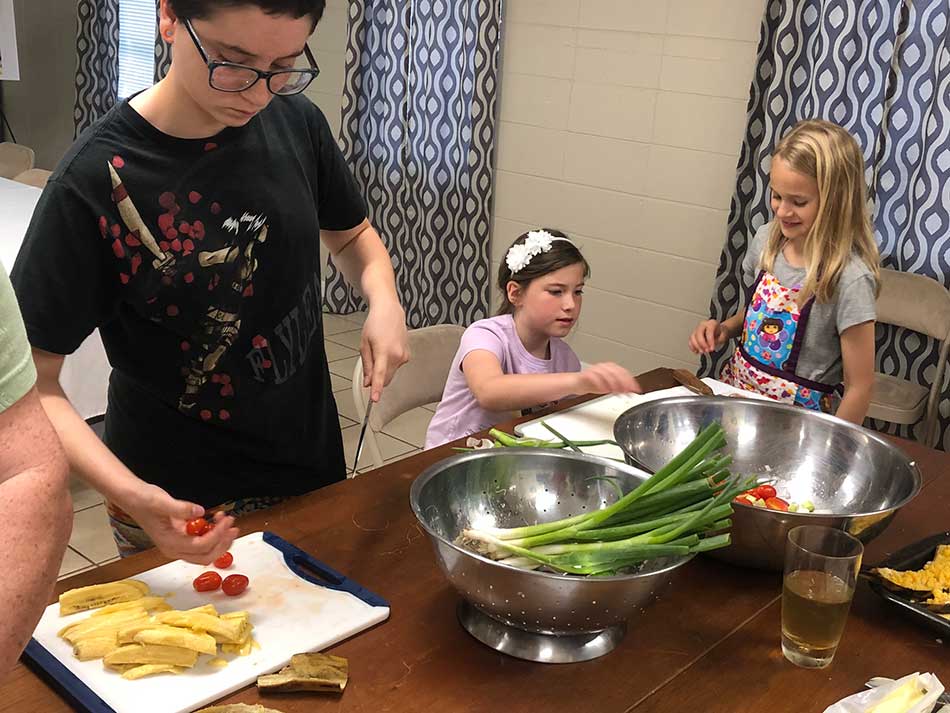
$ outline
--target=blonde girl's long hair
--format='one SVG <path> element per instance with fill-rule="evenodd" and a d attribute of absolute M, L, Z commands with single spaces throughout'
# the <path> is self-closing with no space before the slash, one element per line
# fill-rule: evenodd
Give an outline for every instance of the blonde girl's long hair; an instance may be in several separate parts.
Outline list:
<path fill-rule="evenodd" d="M 873 234 L 867 200 L 862 152 L 854 138 L 840 126 L 823 120 L 804 120 L 795 125 L 776 147 L 772 156 L 784 159 L 791 169 L 815 180 L 818 187 L 818 211 L 813 225 L 803 239 L 802 252 L 806 261 L 806 279 L 796 299 L 801 306 L 813 296 L 820 302 L 830 302 L 834 297 L 840 278 L 852 255 L 857 255 L 873 274 L 877 292 L 880 288 L 880 256 Z M 771 272 L 776 258 L 784 243 L 780 222 L 773 220 L 767 244 L 761 259 L 762 267 Z"/>

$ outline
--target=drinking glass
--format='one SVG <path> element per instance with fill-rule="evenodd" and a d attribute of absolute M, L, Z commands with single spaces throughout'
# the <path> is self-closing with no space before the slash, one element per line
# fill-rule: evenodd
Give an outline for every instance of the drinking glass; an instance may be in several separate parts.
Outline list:
<path fill-rule="evenodd" d="M 854 592 L 863 554 L 863 546 L 861 542 L 844 531 L 820 526 L 799 526 L 789 531 L 785 558 L 782 603 L 782 647 L 784 656 L 793 663 L 804 668 L 824 668 L 831 663 L 844 630 Z"/>

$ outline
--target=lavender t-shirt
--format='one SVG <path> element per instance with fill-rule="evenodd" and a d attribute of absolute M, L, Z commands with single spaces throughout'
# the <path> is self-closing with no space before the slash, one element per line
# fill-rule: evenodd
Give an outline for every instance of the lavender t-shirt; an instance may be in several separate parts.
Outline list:
<path fill-rule="evenodd" d="M 571 348 L 561 339 L 554 337 L 550 339 L 550 359 L 539 359 L 528 352 L 519 338 L 511 315 L 501 315 L 476 322 L 466 329 L 452 364 L 440 404 L 428 428 L 425 447 L 431 448 L 484 429 L 510 418 L 509 412 L 491 412 L 480 407 L 468 386 L 461 366 L 464 359 L 471 351 L 488 350 L 497 357 L 505 374 L 534 374 L 576 372 L 580 371 L 580 361 Z"/>

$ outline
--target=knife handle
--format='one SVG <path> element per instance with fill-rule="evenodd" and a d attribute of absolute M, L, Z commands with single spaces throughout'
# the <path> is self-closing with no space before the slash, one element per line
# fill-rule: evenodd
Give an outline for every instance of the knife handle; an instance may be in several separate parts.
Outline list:
<path fill-rule="evenodd" d="M 713 395 L 713 391 L 708 385 L 704 383 L 693 374 L 684 369 L 672 369 L 671 373 L 674 379 L 680 384 L 696 394 L 709 396 Z"/>

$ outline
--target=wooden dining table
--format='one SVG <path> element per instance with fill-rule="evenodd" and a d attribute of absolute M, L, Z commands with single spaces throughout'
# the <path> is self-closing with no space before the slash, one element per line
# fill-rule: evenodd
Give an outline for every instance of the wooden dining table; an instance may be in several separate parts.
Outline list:
<path fill-rule="evenodd" d="M 620 646 L 604 657 L 582 663 L 559 665 L 535 663 L 508 657 L 478 642 L 463 629 L 455 616 L 459 597 L 438 567 L 430 543 L 409 508 L 409 487 L 416 476 L 431 464 L 454 453 L 446 445 L 319 490 L 240 520 L 241 531 L 271 530 L 391 601 L 390 619 L 327 650 L 349 660 L 350 681 L 342 695 L 303 693 L 260 696 L 253 686 L 231 694 L 220 702 L 260 703 L 287 713 L 302 712 L 402 713 L 411 711 L 535 713 L 541 711 L 746 713 L 819 713 L 832 703 L 859 690 L 874 676 L 897 678 L 915 671 L 932 672 L 950 685 L 950 651 L 940 637 L 887 604 L 861 583 L 858 587 L 842 642 L 832 665 L 824 670 L 803 670 L 784 660 L 780 645 L 781 574 L 734 567 L 708 557 L 698 557 L 682 568 L 665 594 L 630 627 Z M 893 438 L 919 465 L 924 485 L 919 495 L 899 512 L 888 529 L 866 548 L 865 563 L 872 563 L 909 544 L 950 527 L 950 456 L 914 442 Z M 59 713 L 73 709 L 43 678 L 21 662 L 0 686 L 0 711 Z M 132 576 L 167 561 L 153 550 L 64 580 L 55 591 Z M 647 391 L 674 386 L 669 370 L 657 369 L 639 377 Z"/>

